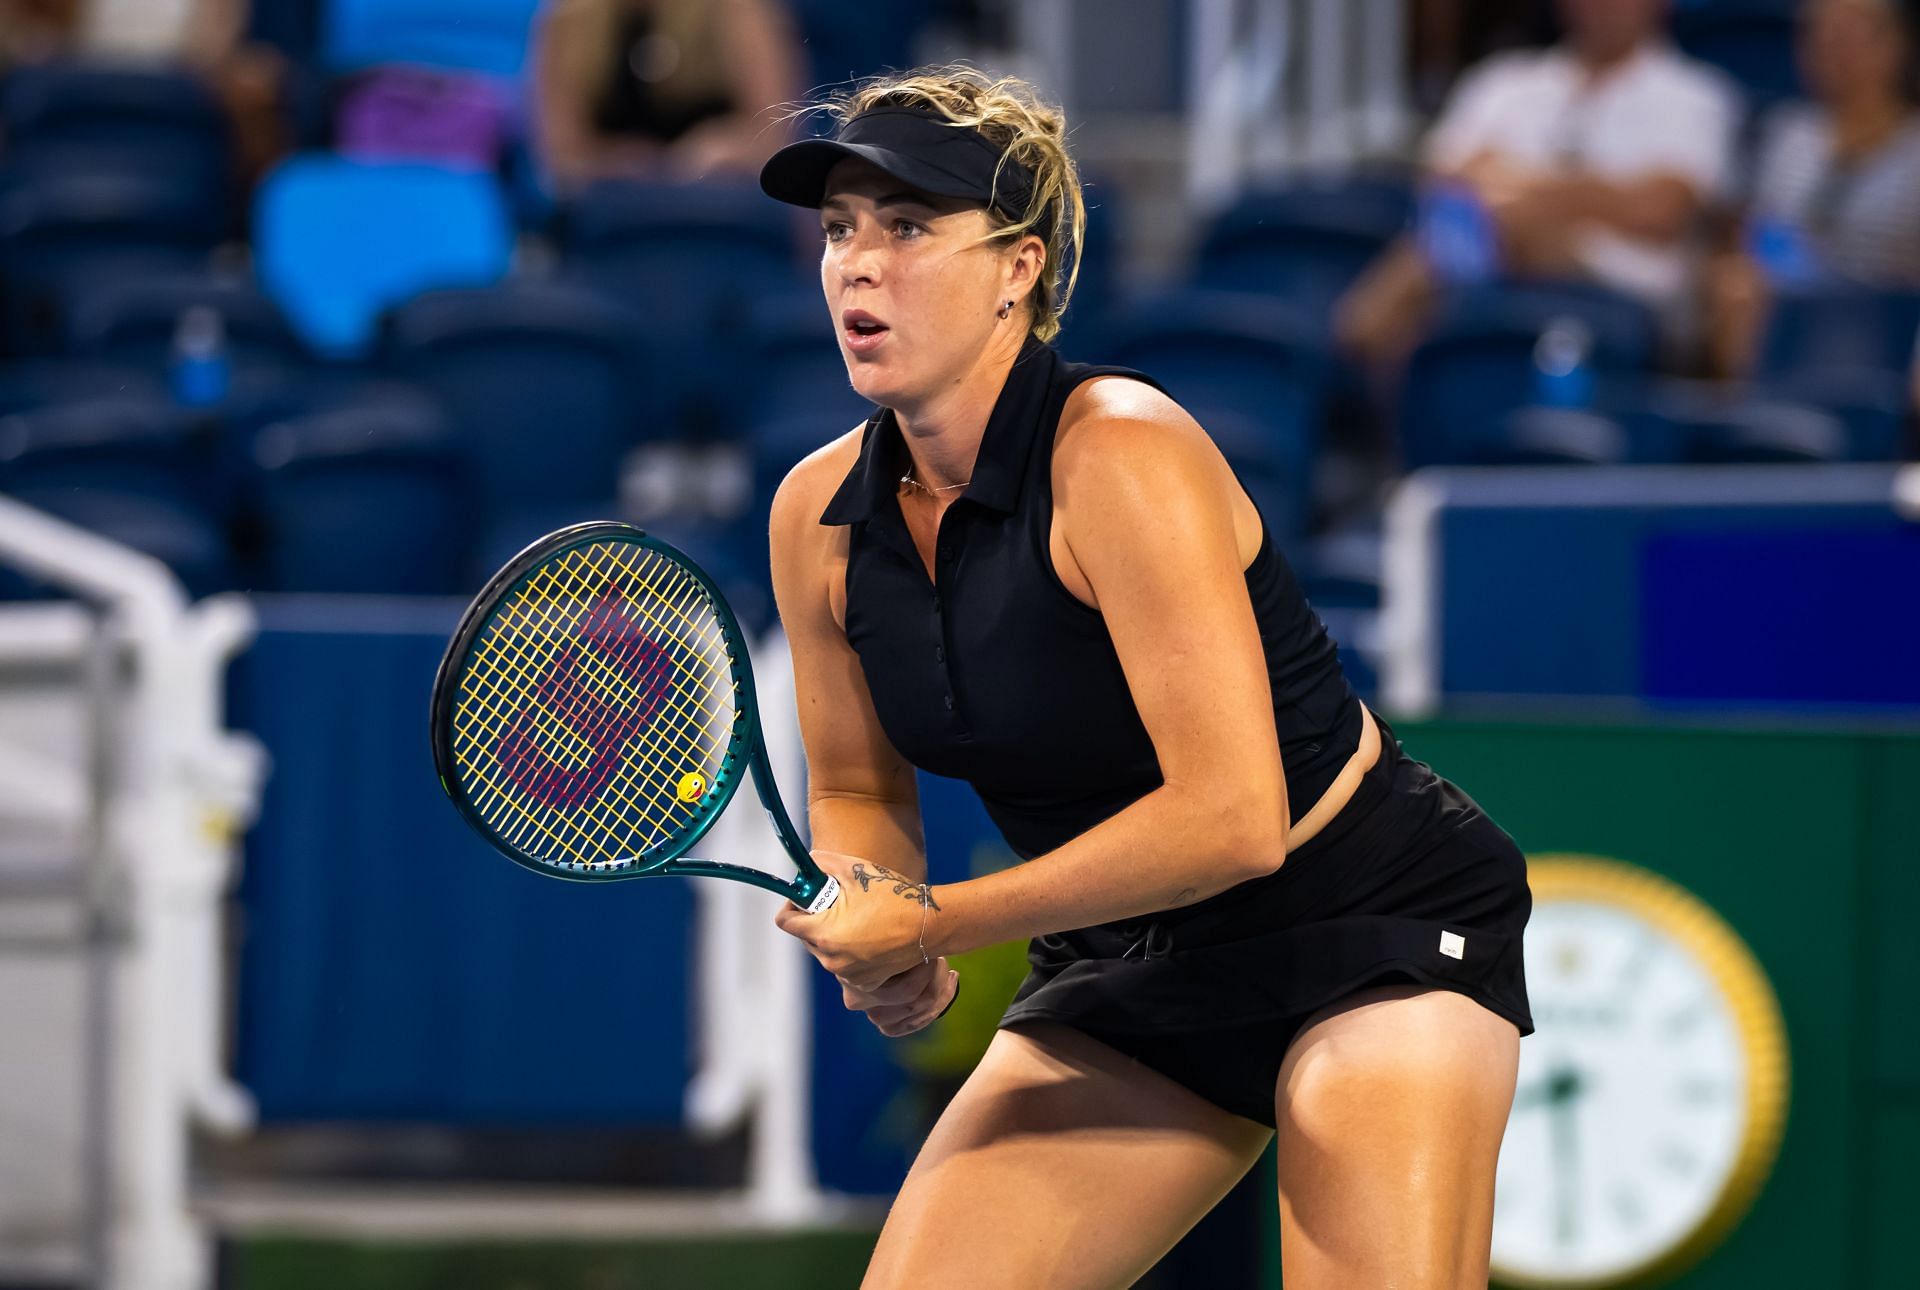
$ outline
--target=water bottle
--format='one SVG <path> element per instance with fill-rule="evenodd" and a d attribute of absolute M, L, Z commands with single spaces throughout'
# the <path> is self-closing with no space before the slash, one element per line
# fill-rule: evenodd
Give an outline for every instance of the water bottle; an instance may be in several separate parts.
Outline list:
<path fill-rule="evenodd" d="M 1535 405 L 1556 408 L 1585 408 L 1591 405 L 1594 393 L 1594 376 L 1591 364 L 1593 337 L 1590 327 L 1576 317 L 1560 317 L 1552 320 L 1538 338 L 1533 351 Z"/>
<path fill-rule="evenodd" d="M 1748 253 L 1775 287 L 1791 288 L 1812 285 L 1822 278 L 1824 270 L 1813 242 L 1804 229 L 1790 221 L 1775 217 L 1763 217 L 1750 223 L 1745 240 Z"/>
<path fill-rule="evenodd" d="M 1498 273 L 1500 256 L 1497 236 L 1489 212 L 1470 188 L 1459 184 L 1437 184 L 1422 194 L 1416 226 L 1416 240 L 1433 275 L 1444 284 L 1463 285 L 1485 281 Z"/>
<path fill-rule="evenodd" d="M 202 408 L 220 404 L 229 391 L 231 366 L 223 316 L 216 310 L 206 306 L 194 306 L 182 312 L 175 326 L 170 365 L 170 383 L 176 401 L 184 407 Z"/>

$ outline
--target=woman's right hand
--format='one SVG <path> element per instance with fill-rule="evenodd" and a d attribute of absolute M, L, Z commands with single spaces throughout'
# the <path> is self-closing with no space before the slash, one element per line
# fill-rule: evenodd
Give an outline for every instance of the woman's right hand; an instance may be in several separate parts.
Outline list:
<path fill-rule="evenodd" d="M 904 1037 L 924 1028 L 943 1014 L 958 994 L 958 971 L 950 968 L 944 955 L 929 963 L 918 965 L 896 975 L 871 992 L 858 990 L 842 982 L 844 1004 L 848 1010 L 866 1012 L 875 1026 L 889 1038 Z"/>

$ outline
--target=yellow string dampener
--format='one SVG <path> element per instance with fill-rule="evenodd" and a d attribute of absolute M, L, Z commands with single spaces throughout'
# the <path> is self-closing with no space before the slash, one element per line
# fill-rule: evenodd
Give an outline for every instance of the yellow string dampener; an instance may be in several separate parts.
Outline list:
<path fill-rule="evenodd" d="M 712 579 L 683 553 L 629 525 L 595 521 L 561 530 L 529 546 L 492 577 L 464 614 L 436 675 L 431 706 L 432 747 L 442 787 L 463 817 L 495 848 L 537 873 L 584 880 L 670 875 L 723 877 L 776 891 L 815 913 L 834 902 L 838 884 L 816 866 L 790 822 L 773 780 L 757 715 L 749 657 L 738 623 Z M 742 865 L 687 856 L 731 800 L 746 770 L 798 875 L 790 880 Z"/>

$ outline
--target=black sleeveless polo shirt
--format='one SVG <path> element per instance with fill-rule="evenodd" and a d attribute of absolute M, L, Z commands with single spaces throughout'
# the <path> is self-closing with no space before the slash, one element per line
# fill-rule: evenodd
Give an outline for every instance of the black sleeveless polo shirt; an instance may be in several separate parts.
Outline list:
<path fill-rule="evenodd" d="M 986 426 L 969 485 L 941 517 L 931 582 L 899 508 L 897 490 L 911 460 L 891 409 L 881 409 L 866 423 L 859 457 L 819 521 L 851 527 L 846 592 L 846 634 L 857 652 L 884 732 L 907 761 L 934 774 L 969 781 L 1013 850 L 1024 860 L 1051 851 L 1114 814 L 1164 782 L 1154 749 L 1138 713 L 1102 614 L 1078 601 L 1056 577 L 1048 552 L 1052 514 L 1051 459 L 1059 418 L 1070 391 L 1092 376 L 1122 375 L 1164 387 L 1132 369 L 1065 362 L 1051 346 L 1029 338 L 1009 374 Z M 1262 544 L 1245 577 L 1266 657 L 1291 813 L 1296 822 L 1319 798 L 1358 746 L 1361 708 L 1340 670 L 1335 649 L 1262 519 Z"/>

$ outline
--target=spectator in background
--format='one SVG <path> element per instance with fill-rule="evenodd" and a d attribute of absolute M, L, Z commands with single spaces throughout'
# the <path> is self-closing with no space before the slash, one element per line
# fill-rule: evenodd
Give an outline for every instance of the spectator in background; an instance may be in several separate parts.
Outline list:
<path fill-rule="evenodd" d="M 45 62 L 63 53 L 69 47 L 76 24 L 80 0 L 0 0 L 0 74 L 19 66 Z"/>
<path fill-rule="evenodd" d="M 800 95 L 801 59 L 790 16 L 779 0 L 553 0 L 542 14 L 538 38 L 537 137 L 548 169 L 559 187 L 569 188 L 608 178 L 687 180 L 727 173 L 752 174 L 791 135 L 776 107 Z"/>
<path fill-rule="evenodd" d="M 1498 274 L 1586 279 L 1649 302 L 1680 332 L 1688 325 L 1688 294 L 1696 278 L 1692 249 L 1702 209 L 1726 180 L 1738 99 L 1717 73 L 1675 52 L 1663 36 L 1667 0 L 1558 0 L 1566 38 L 1553 48 L 1494 56 L 1464 78 L 1428 139 L 1425 160 L 1432 196 L 1419 235 L 1396 243 L 1360 279 L 1338 306 L 1334 327 L 1343 347 L 1374 363 L 1392 365 L 1417 342 L 1438 290 L 1450 282 Z"/>
<path fill-rule="evenodd" d="M 1909 77 L 1915 45 L 1911 14 L 1902 14 L 1896 0 L 1806 0 L 1800 12 L 1799 62 L 1810 101 L 1781 106 L 1767 120 L 1748 189 L 1745 216 L 1732 245 L 1713 259 L 1707 277 L 1709 355 L 1717 374 L 1736 378 L 1749 371 L 1773 292 L 1780 287 L 1831 281 L 1886 288 L 1920 288 L 1920 116 L 1909 97 Z"/>
<path fill-rule="evenodd" d="M 155 65 L 188 71 L 201 77 L 223 101 L 233 125 L 242 168 L 248 177 L 256 176 L 285 149 L 285 128 L 280 109 L 285 63 L 278 51 L 247 39 L 251 0 L 0 0 L 0 55 L 8 66 L 63 57 L 106 64 Z"/>

